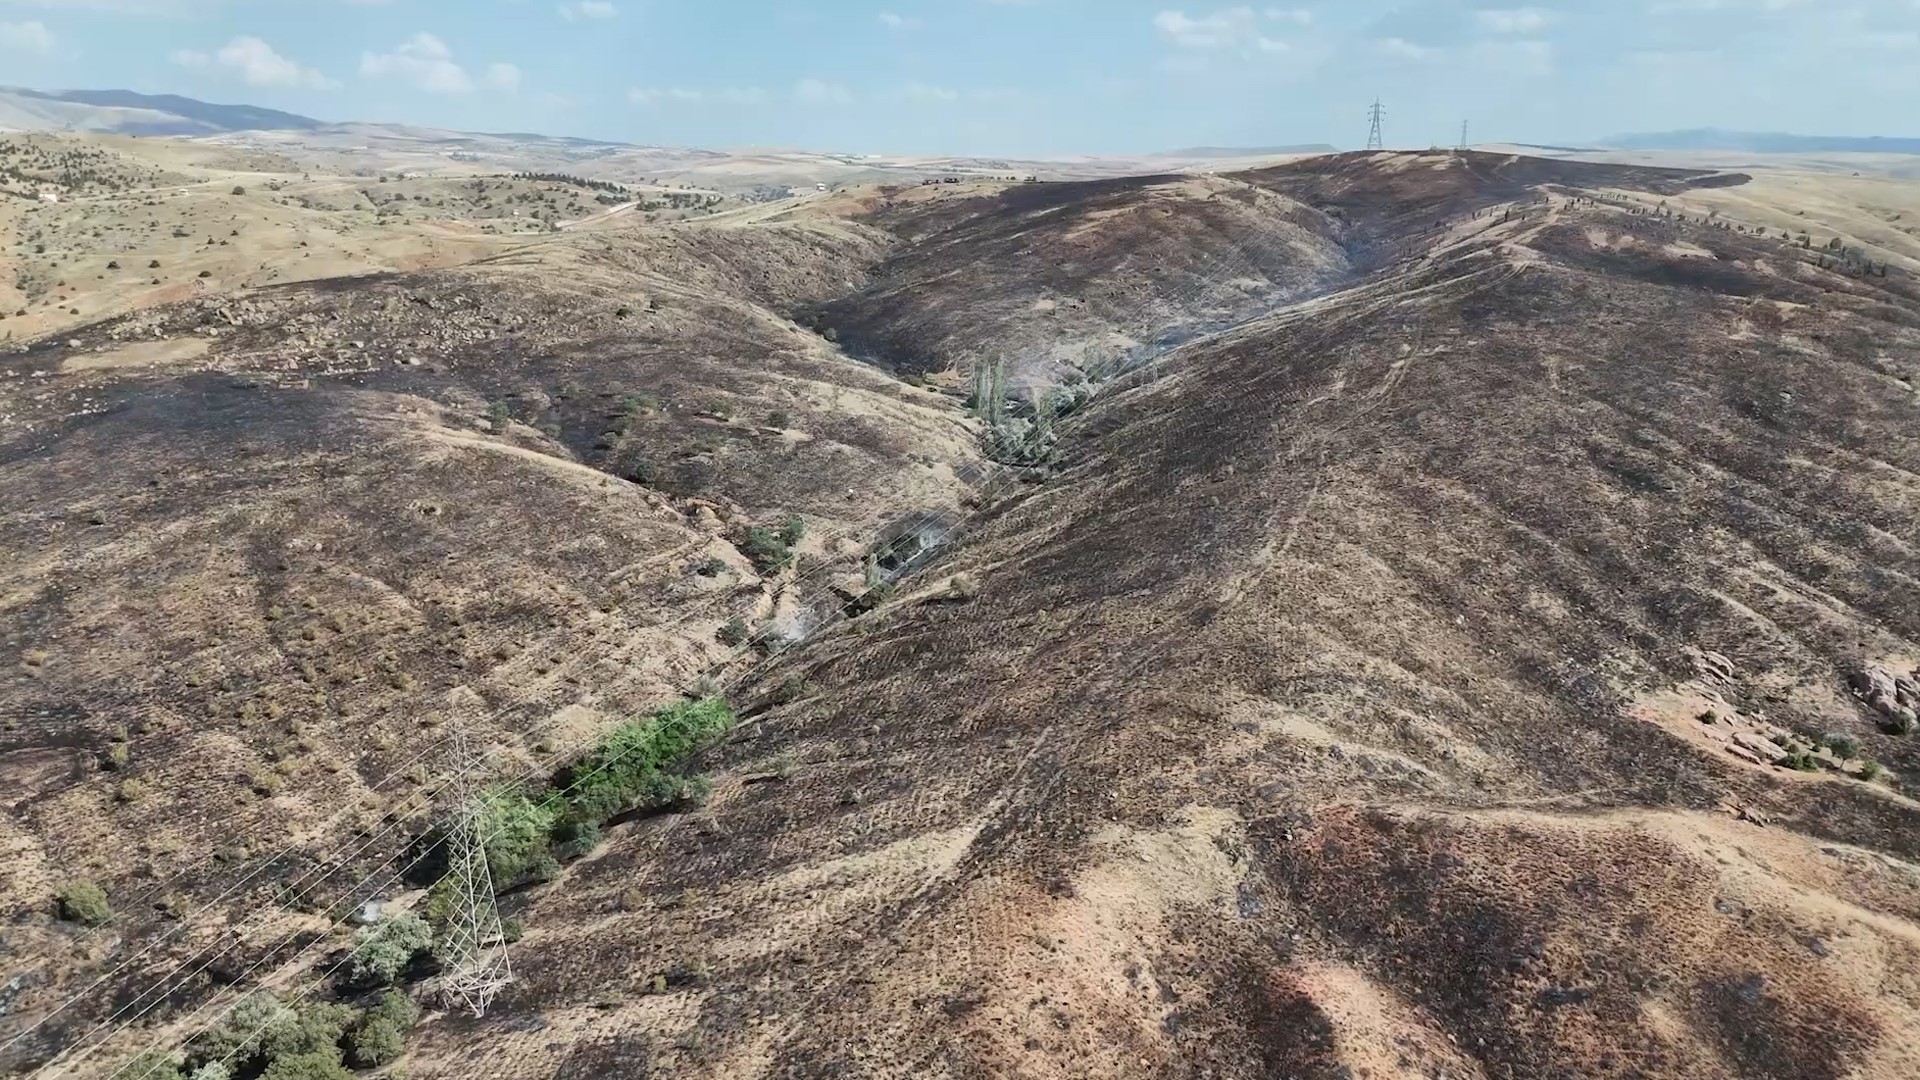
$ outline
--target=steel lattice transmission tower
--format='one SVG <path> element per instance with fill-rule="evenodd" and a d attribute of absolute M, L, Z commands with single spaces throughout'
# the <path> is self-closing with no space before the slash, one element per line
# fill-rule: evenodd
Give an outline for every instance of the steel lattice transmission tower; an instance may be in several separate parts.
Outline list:
<path fill-rule="evenodd" d="M 1380 150 L 1384 148 L 1382 129 L 1382 121 L 1385 115 L 1383 105 L 1377 98 L 1369 110 L 1370 128 L 1367 145 L 1368 150 Z"/>
<path fill-rule="evenodd" d="M 442 883 L 447 893 L 447 910 L 437 946 L 445 972 L 440 986 L 449 1006 L 463 1007 L 480 1017 L 498 992 L 512 981 L 512 972 L 485 849 L 487 821 L 478 781 L 485 763 L 469 742 L 464 724 L 454 730 L 455 775 L 451 818 L 446 841 L 447 868 Z"/>

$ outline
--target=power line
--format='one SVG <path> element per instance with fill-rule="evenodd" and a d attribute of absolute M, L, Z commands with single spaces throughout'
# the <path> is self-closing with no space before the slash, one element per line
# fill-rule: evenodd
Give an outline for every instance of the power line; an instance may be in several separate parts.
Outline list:
<path fill-rule="evenodd" d="M 505 957 L 504 936 L 501 932 L 497 911 L 489 902 L 487 911 L 476 911 L 473 922 L 477 925 L 485 921 L 488 925 L 479 927 L 471 936 L 471 941 L 479 947 L 471 953 L 471 962 L 465 967 L 474 980 L 462 982 L 460 987 L 447 987 L 451 992 L 477 1011 L 511 980 L 511 973 Z M 1196 285 L 1189 286 L 1176 308 L 1184 307 L 1201 296 L 1234 268 L 1226 264 L 1230 257 L 1242 270 L 1255 268 L 1247 259 L 1245 247 L 1237 243 L 1231 245 L 1225 253 L 1217 253 L 1209 258 L 1211 272 Z M 469 837 L 480 838 L 474 849 L 483 852 L 485 839 L 491 839 L 484 833 L 483 820 L 474 810 L 475 799 L 471 798 L 456 804 L 460 807 L 450 831 L 457 831 L 464 824 L 469 830 Z M 984 486 L 983 502 L 989 502 L 1006 487 L 1016 484 L 1026 470 L 1008 463 L 995 463 L 995 473 Z M 1086 369 L 1091 383 L 1097 383 L 1104 377 L 1115 374 L 1127 367 L 1134 357 L 1123 355 Z M 485 762 L 478 758 L 469 759 L 457 754 L 452 771 L 452 781 L 463 782 L 480 775 Z M 721 670 L 750 650 L 775 627 L 769 623 L 733 650 L 728 659 L 711 666 L 708 670 Z M 139 1008 L 135 1015 L 122 1020 L 118 1013 L 88 1035 L 109 1029 L 120 1030 L 129 1027 L 159 1002 L 155 1001 Z M 775 660 L 780 649 L 775 648 L 761 663 L 753 665 L 730 680 L 737 683 L 744 681 Z M 400 821 L 391 821 L 364 842 L 359 850 L 367 850 L 384 834 L 401 826 Z M 821 576 L 833 569 L 830 563 L 816 568 L 787 585 L 790 589 L 796 587 L 800 581 Z M 79 1047 L 77 1043 L 42 1066 L 35 1073 L 58 1066 L 61 1059 Z M 462 991 L 477 986 L 486 998 L 476 1007 L 472 1000 L 464 996 Z M 940 537 L 936 538 L 935 545 L 959 529 L 963 522 L 955 522 L 942 528 Z M 492 896 L 490 881 L 480 881 L 476 895 Z M 923 511 L 917 517 L 929 524 L 937 523 L 934 513 Z M 331 876 L 333 870 L 345 869 L 348 859 L 342 859 L 322 876 Z M 349 895 L 367 884 L 376 875 L 370 874 L 351 889 Z M 80 999 L 76 996 L 54 1010 L 56 1014 Z M 695 621 L 693 617 L 684 617 L 668 625 L 678 626 L 690 621 Z M 54 1014 L 48 1014 L 35 1023 L 30 1030 L 46 1022 Z M 479 864 L 478 873 L 486 874 L 483 853 Z M 238 943 L 230 943 L 221 953 L 229 952 Z M 461 729 L 456 727 L 449 737 L 460 735 Z M 432 749 L 431 745 L 419 756 L 423 757 Z M 210 959 L 201 965 L 202 969 L 214 961 Z M 192 962 L 191 958 L 179 967 L 183 968 Z M 95 987 L 105 981 L 104 977 L 95 983 Z M 459 848 L 452 851 L 457 859 Z M 594 740 L 590 736 L 584 743 L 590 743 Z M 25 1036 L 24 1031 L 12 1041 Z M 322 944 L 323 939 L 308 948 Z M 66 1066 L 71 1068 L 73 1063 L 70 1059 Z M 155 984 L 155 989 L 167 980 Z M 843 609 L 852 607 L 850 601 Z M 265 962 L 265 958 L 253 967 Z M 266 869 L 264 860 L 261 869 Z M 502 714 L 511 710 L 501 710 Z"/>

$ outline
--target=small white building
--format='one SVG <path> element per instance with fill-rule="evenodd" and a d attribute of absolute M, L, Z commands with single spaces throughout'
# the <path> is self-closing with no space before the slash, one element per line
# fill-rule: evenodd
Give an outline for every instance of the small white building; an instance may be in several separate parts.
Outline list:
<path fill-rule="evenodd" d="M 48 204 L 57 204 L 60 200 L 59 193 L 51 191 L 41 191 L 38 197 L 40 202 Z"/>

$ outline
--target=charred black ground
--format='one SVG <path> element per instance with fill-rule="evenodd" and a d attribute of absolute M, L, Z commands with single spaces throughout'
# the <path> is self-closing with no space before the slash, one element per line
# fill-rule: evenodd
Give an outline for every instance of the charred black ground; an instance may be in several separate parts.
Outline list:
<path fill-rule="evenodd" d="M 49 653 L 10 683 L 4 762 L 35 785 L 11 821 L 47 866 L 112 858 L 160 818 L 209 849 L 215 832 L 278 837 L 430 737 L 414 714 L 501 713 L 584 732 L 685 682 L 722 653 L 702 637 L 736 607 L 772 623 L 819 611 L 798 576 L 854 576 L 871 540 L 907 514 L 997 495 L 871 614 L 813 629 L 734 693 L 750 719 L 698 763 L 717 783 L 706 807 L 624 825 L 554 882 L 503 899 L 525 926 L 512 987 L 485 1021 L 431 1021 L 409 1055 L 410 1076 L 616 1075 L 1904 1077 L 1920 1064 L 1920 885 L 1915 743 L 1847 689 L 1864 669 L 1907 673 L 1920 657 L 1919 291 L 1899 272 L 1883 276 L 1736 223 L 1674 217 L 1659 200 L 1742 177 L 1477 155 L 1339 155 L 1241 175 L 871 194 L 835 218 L 556 243 L 535 286 L 507 265 L 267 292 L 142 315 L 6 361 L 22 431 L 0 445 L 7 550 L 37 553 L 10 582 L 9 648 Z M 1043 483 L 993 485 L 960 407 L 967 364 L 1002 356 L 1033 386 L 1130 369 L 1070 419 Z M 743 526 L 804 514 L 815 537 L 794 571 L 754 574 L 734 544 Z M 77 363 L 134 338 L 197 336 L 216 324 L 208 371 Z M 167 794 L 124 805 L 86 761 L 117 725 L 156 716 L 128 772 Z M 315 740 L 278 794 L 232 803 L 291 717 Z M 70 932 L 35 911 L 23 883 L 17 949 L 49 956 Z M 1838 733 L 1859 747 L 1794 771 L 1775 762 Z M 115 890 L 180 861 L 149 844 Z M 123 956 L 145 922 L 86 962 Z"/>

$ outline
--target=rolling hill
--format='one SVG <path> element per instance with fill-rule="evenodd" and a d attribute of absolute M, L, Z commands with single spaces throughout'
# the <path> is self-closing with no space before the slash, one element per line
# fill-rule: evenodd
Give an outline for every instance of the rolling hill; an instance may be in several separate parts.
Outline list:
<path fill-rule="evenodd" d="M 34 332 L 0 355 L 0 838 L 5 949 L 0 1068 L 108 1076 L 140 1050 L 239 1053 L 247 1076 L 276 1054 L 339 1077 L 343 1015 L 361 1025 L 381 988 L 349 975 L 364 903 L 446 919 L 428 889 L 459 779 L 486 783 L 486 845 L 515 975 L 483 1017 L 444 1007 L 445 972 L 429 950 L 408 950 L 387 977 L 430 1008 L 396 1053 L 409 1078 L 491 1077 L 1600 1078 L 1607 1080 L 1906 1080 L 1920 1068 L 1920 436 L 1920 299 L 1909 234 L 1827 206 L 1866 186 L 1450 150 L 1323 155 L 1222 174 L 876 184 L 661 217 L 606 211 L 566 228 L 487 233 L 502 212 L 583 201 L 570 183 L 349 177 L 129 180 L 21 211 L 5 251 L 34 277 Z M 579 817 L 585 783 L 688 713 L 728 717 L 649 766 L 648 789 Z M 156 282 L 140 302 L 75 315 L 72 297 L 113 273 Z M 278 1011 L 281 1039 L 222 1029 L 242 1001 Z M 212 274 L 315 264 L 335 270 L 238 287 Z M 413 264 L 369 266 L 376 237 L 409 242 Z"/>

